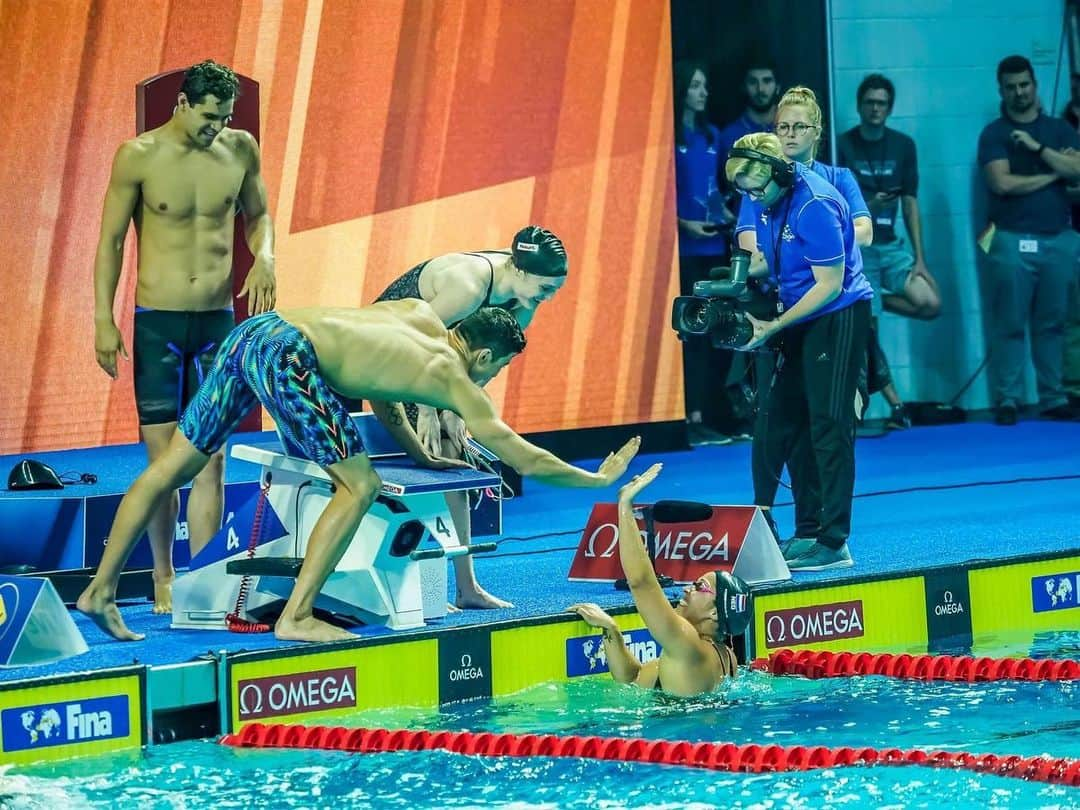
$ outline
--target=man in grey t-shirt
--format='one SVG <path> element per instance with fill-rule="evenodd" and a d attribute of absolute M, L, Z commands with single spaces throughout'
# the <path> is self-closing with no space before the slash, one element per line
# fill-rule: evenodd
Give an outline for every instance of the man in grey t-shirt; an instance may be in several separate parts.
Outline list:
<path fill-rule="evenodd" d="M 978 162 L 989 191 L 990 228 L 980 243 L 987 254 L 989 313 L 990 365 L 997 424 L 1015 425 L 1023 394 L 1025 329 L 1030 329 L 1032 358 L 1036 375 L 1040 413 L 1047 419 L 1076 419 L 1080 414 L 1069 404 L 1063 385 L 1064 330 L 1070 290 L 1077 283 L 1080 237 L 1072 228 L 1067 184 L 1080 178 L 1080 135 L 1064 121 L 1045 115 L 1040 108 L 1033 68 L 1024 56 L 1009 56 L 999 63 L 997 74 L 1003 115 L 986 126 L 979 137 Z"/>
<path fill-rule="evenodd" d="M 856 95 L 861 124 L 838 136 L 838 164 L 853 170 L 869 208 L 873 221 L 874 236 L 873 245 L 863 249 L 864 271 L 871 276 L 882 299 L 881 308 L 904 316 L 930 320 L 938 316 L 940 309 L 940 297 L 936 282 L 926 266 L 923 249 L 921 219 L 917 202 L 918 172 L 915 142 L 910 137 L 885 125 L 895 100 L 894 84 L 882 74 L 870 74 L 861 82 Z M 906 244 L 897 229 L 900 210 L 911 245 Z"/>
<path fill-rule="evenodd" d="M 918 171 L 915 143 L 912 138 L 885 125 L 895 102 L 895 88 L 891 80 L 881 74 L 870 74 L 863 79 L 856 92 L 860 124 L 839 136 L 837 142 L 838 164 L 851 169 L 867 202 L 873 222 L 873 244 L 862 247 L 864 273 L 874 288 L 873 312 L 874 316 L 868 353 L 868 380 L 870 393 L 881 392 L 893 409 L 886 425 L 893 429 L 908 427 L 910 422 L 899 394 L 894 386 L 888 362 L 877 338 L 877 317 L 883 309 L 903 316 L 927 320 L 935 319 L 940 311 L 941 301 L 937 283 L 924 262 L 921 218 L 917 199 Z M 902 211 L 908 241 L 900 235 L 897 222 Z"/>

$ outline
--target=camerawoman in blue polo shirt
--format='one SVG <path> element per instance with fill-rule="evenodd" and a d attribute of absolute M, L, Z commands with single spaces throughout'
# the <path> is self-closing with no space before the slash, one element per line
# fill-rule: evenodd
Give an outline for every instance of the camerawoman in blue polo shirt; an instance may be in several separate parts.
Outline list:
<path fill-rule="evenodd" d="M 785 159 L 779 139 L 769 132 L 740 137 L 725 164 L 727 179 L 747 198 L 743 203 L 752 207 L 757 236 L 764 260 L 751 269 L 753 273 L 768 274 L 779 291 L 783 312 L 773 321 L 759 321 L 749 316 L 755 335 L 745 348 L 755 348 L 779 333 L 780 357 L 774 383 L 767 399 L 769 418 L 764 452 L 806 467 L 791 473 L 805 482 L 807 491 L 820 493 L 819 535 L 785 550 L 790 569 L 816 571 L 853 565 L 846 541 L 850 533 L 852 495 L 854 486 L 854 426 L 860 407 L 858 388 L 864 372 L 873 290 L 863 275 L 850 209 L 838 191 L 811 170 Z M 808 440 L 813 453 L 791 454 L 799 440 Z"/>

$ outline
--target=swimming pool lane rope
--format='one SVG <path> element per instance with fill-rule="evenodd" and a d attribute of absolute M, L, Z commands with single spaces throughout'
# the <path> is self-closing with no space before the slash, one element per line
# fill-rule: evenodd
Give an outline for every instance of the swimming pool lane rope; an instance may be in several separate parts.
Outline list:
<path fill-rule="evenodd" d="M 1080 662 L 1062 659 L 1000 658 L 937 655 L 879 654 L 803 650 L 798 652 L 786 649 L 771 654 L 768 659 L 756 659 L 751 668 L 770 672 L 775 675 L 797 675 L 813 679 L 873 675 L 920 680 L 982 682 L 1003 680 L 1042 681 L 1080 680 Z"/>
<path fill-rule="evenodd" d="M 439 749 L 466 755 L 525 757 L 542 756 L 653 763 L 726 771 L 755 773 L 810 770 L 849 765 L 914 765 L 965 770 L 1063 785 L 1080 786 L 1080 761 L 1062 758 L 979 755 L 964 752 L 861 748 L 839 748 L 720 743 L 653 740 L 637 738 L 616 738 L 452 731 L 398 730 L 249 723 L 238 733 L 225 735 L 220 743 L 232 746 L 333 750 L 366 753 L 430 750 Z"/>

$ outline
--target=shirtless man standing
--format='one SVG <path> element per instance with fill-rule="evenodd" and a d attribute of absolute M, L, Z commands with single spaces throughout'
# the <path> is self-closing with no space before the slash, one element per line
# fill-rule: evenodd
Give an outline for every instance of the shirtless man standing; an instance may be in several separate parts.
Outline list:
<path fill-rule="evenodd" d="M 116 379 L 118 353 L 128 357 L 113 311 L 128 226 L 134 220 L 138 247 L 136 306 L 133 343 L 135 396 L 142 439 L 151 462 L 166 452 L 180 414 L 208 370 L 221 343 L 233 327 L 232 278 L 234 220 L 238 209 L 244 215 L 246 241 L 255 258 L 242 290 L 252 315 L 272 310 L 275 302 L 273 235 L 257 142 L 249 132 L 228 128 L 238 87 L 237 77 L 229 68 L 208 60 L 187 70 L 172 117 L 163 125 L 123 143 L 116 152 L 106 195 L 94 271 L 96 360 L 103 370 Z M 202 548 L 220 528 L 223 509 L 223 455 L 217 452 L 193 483 L 187 510 L 192 555 Z M 171 613 L 172 547 L 179 502 L 176 489 L 157 503 L 147 525 L 154 561 L 155 613 Z"/>
<path fill-rule="evenodd" d="M 515 316 L 500 308 L 482 308 L 449 330 L 429 304 L 417 299 L 377 303 L 360 309 L 312 308 L 266 313 L 243 322 L 226 338 L 210 373 L 189 404 L 168 447 L 133 484 L 119 506 L 99 570 L 76 604 L 104 630 L 121 641 L 143 638 L 125 627 L 114 600 L 121 569 L 158 503 L 169 492 L 201 471 L 254 404 L 262 403 L 288 441 L 325 469 L 334 484 L 334 493 L 312 530 L 298 578 L 274 630 L 279 639 L 322 641 L 353 639 L 350 633 L 313 617 L 313 603 L 381 488 L 342 396 L 387 402 L 388 426 L 412 459 L 432 467 L 459 466 L 460 461 L 435 458 L 426 451 L 405 417 L 402 401 L 416 402 L 456 412 L 474 437 L 520 473 L 559 487 L 604 487 L 620 479 L 641 444 L 637 437 L 606 458 L 595 473 L 570 465 L 519 437 L 500 419 L 483 388 L 526 344 Z"/>

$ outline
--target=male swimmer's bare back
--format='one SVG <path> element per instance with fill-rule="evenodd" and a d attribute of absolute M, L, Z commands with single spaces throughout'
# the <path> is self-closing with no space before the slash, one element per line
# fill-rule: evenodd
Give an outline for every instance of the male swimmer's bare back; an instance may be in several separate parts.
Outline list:
<path fill-rule="evenodd" d="M 192 104 L 181 91 L 171 120 L 122 144 L 116 152 L 103 209 L 100 238 L 95 261 L 95 348 L 98 365 L 113 378 L 118 377 L 117 355 L 129 356 L 113 313 L 127 230 L 132 222 L 137 233 L 138 267 L 136 284 L 135 389 L 141 436 L 151 461 L 164 451 L 173 434 L 177 414 L 193 392 L 184 389 L 184 379 L 195 379 L 194 365 L 205 368 L 232 324 L 233 238 L 236 213 L 243 212 L 247 241 L 256 259 L 245 280 L 243 292 L 253 315 L 273 308 L 275 288 L 272 229 L 257 143 L 248 132 L 227 128 L 235 99 L 221 100 L 211 94 Z M 219 529 L 223 507 L 222 462 L 220 458 L 194 481 L 187 511 L 193 554 Z M 154 553 L 155 613 L 171 613 L 172 539 L 178 505 L 175 492 L 162 506 L 148 529 Z"/>
<path fill-rule="evenodd" d="M 450 407 L 450 371 L 456 379 L 467 380 L 462 360 L 449 343 L 449 331 L 429 305 L 422 301 L 414 299 L 379 303 L 359 309 L 332 309 L 323 307 L 282 311 L 279 315 L 300 330 L 311 342 L 318 358 L 319 374 L 333 389 L 346 396 L 395 401 L 406 397 L 428 400 L 427 404 Z"/>

